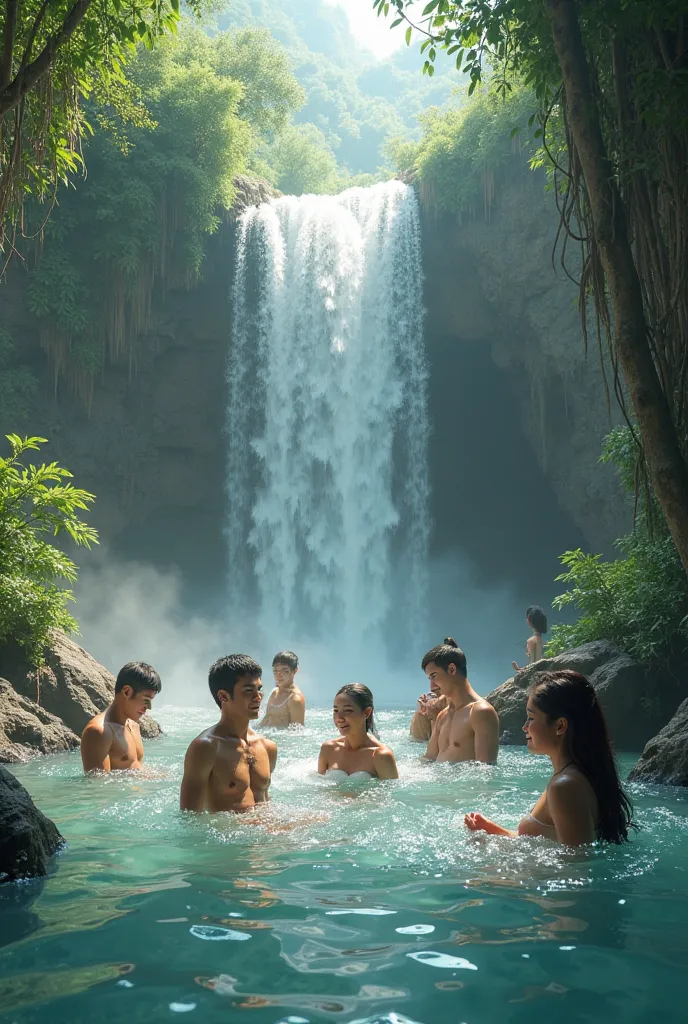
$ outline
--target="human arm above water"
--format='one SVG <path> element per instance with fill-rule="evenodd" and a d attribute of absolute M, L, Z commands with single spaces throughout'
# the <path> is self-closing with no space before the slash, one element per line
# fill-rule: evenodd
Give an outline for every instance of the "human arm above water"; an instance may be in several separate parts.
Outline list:
<path fill-rule="evenodd" d="M 110 752 L 112 741 L 110 729 L 103 724 L 91 722 L 85 728 L 81 738 L 81 755 L 83 767 L 85 773 L 96 770 L 111 772 Z"/>
<path fill-rule="evenodd" d="M 304 695 L 300 693 L 291 696 L 288 701 L 288 708 L 290 720 L 290 724 L 303 726 L 305 723 L 305 713 L 306 707 Z"/>
<path fill-rule="evenodd" d="M 496 763 L 498 755 L 499 737 L 499 717 L 494 707 L 486 702 L 478 704 L 471 712 L 471 723 L 474 734 L 474 742 L 475 760 L 491 764 Z"/>
<path fill-rule="evenodd" d="M 373 764 L 376 774 L 379 779 L 399 779 L 398 770 L 393 752 L 388 747 L 380 747 L 375 750 L 373 754 Z"/>
<path fill-rule="evenodd" d="M 320 749 L 317 769 L 319 774 L 324 775 L 328 769 L 330 761 L 330 757 L 333 750 L 334 744 L 335 741 L 330 740 L 323 743 Z"/>
<path fill-rule="evenodd" d="M 447 714 L 447 709 L 443 709 L 437 717 L 433 725 L 430 740 L 427 747 L 425 755 L 425 759 L 435 761 L 439 754 L 439 734 L 442 723 Z"/>
<path fill-rule="evenodd" d="M 180 796 L 180 810 L 202 811 L 205 809 L 210 775 L 215 764 L 215 748 L 211 741 L 201 736 L 195 739 L 188 748 L 184 763 L 184 770 Z"/>

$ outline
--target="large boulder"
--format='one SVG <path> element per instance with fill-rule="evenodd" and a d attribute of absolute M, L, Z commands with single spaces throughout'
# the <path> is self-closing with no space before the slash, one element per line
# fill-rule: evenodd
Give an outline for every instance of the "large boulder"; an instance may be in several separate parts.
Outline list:
<path fill-rule="evenodd" d="M 611 736 L 617 748 L 630 751 L 639 750 L 656 733 L 680 699 L 675 685 L 653 676 L 651 681 L 642 665 L 608 641 L 596 641 L 579 647 L 552 658 L 544 658 L 521 671 L 490 693 L 487 698 L 499 713 L 502 744 L 525 744 L 522 728 L 524 722 L 528 688 L 539 672 L 566 669 L 572 669 L 585 675 L 594 686 L 607 719 Z"/>
<path fill-rule="evenodd" d="M 48 862 L 64 841 L 56 826 L 36 808 L 27 791 L 7 769 L 0 767 L 0 882 L 45 875 L 48 869 Z"/>
<path fill-rule="evenodd" d="M 38 753 L 45 754 L 53 754 L 71 750 L 79 745 L 79 739 L 61 720 L 22 695 L 17 693 L 7 680 L 0 678 L 0 763 L 22 762 Z"/>
<path fill-rule="evenodd" d="M 655 736 L 646 745 L 639 760 L 630 773 L 629 780 L 680 786 L 688 786 L 688 698 L 681 703 L 671 721 Z"/>
<path fill-rule="evenodd" d="M 52 633 L 50 646 L 45 649 L 45 664 L 38 669 L 31 665 L 20 646 L 11 643 L 0 648 L 0 676 L 10 682 L 16 692 L 60 720 L 78 738 L 89 720 L 109 705 L 114 695 L 114 676 L 86 651 L 64 633 L 56 630 Z M 162 734 L 159 725 L 146 714 L 140 722 L 142 736 L 149 740 Z"/>

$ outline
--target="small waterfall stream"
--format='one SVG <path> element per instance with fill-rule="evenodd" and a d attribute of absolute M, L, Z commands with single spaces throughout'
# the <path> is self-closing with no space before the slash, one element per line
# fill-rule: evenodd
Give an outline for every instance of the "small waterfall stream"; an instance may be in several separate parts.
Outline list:
<path fill-rule="evenodd" d="M 423 335 L 422 277 L 418 206 L 414 191 L 400 182 L 392 181 L 331 196 L 284 197 L 247 210 L 238 221 L 229 383 L 228 434 L 228 540 L 230 608 L 233 625 L 267 638 L 274 650 L 306 638 L 349 652 L 364 651 L 378 638 L 411 640 L 422 627 L 427 587 L 426 571 L 429 528 L 427 375 Z"/>

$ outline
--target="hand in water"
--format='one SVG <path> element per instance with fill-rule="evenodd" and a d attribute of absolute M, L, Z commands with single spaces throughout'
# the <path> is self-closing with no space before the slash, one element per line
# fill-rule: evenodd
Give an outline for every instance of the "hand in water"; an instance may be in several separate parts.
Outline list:
<path fill-rule="evenodd" d="M 466 826 L 473 831 L 484 831 L 489 834 L 496 835 L 500 835 L 505 834 L 506 830 L 477 812 L 472 812 L 465 815 L 464 821 Z"/>

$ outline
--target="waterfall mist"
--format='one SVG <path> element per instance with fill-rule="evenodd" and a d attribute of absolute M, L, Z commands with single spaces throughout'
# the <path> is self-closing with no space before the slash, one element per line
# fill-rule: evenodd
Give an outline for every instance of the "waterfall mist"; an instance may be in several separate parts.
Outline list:
<path fill-rule="evenodd" d="M 329 654 L 327 670 L 335 663 L 338 678 L 365 674 L 366 667 L 383 672 L 392 649 L 416 659 L 426 629 L 428 540 L 430 535 L 427 387 L 418 206 L 414 191 L 397 180 L 332 196 L 285 197 L 246 211 L 238 222 L 229 373 L 227 519 L 230 630 L 244 638 L 244 647 L 309 649 Z"/>

